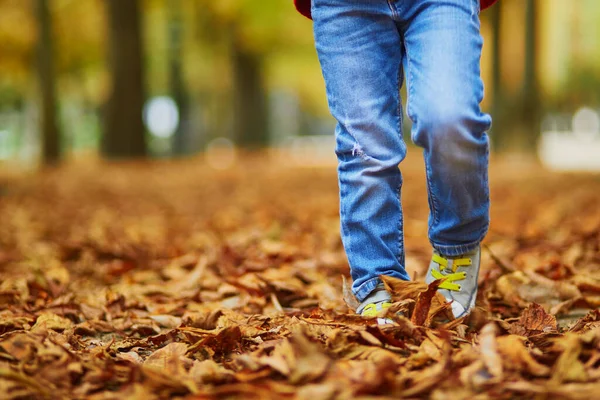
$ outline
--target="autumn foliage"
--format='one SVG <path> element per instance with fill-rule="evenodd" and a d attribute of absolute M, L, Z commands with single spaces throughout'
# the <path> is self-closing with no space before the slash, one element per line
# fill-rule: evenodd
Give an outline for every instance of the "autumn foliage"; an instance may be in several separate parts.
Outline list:
<path fill-rule="evenodd" d="M 395 302 L 386 314 L 397 324 L 380 328 L 373 319 L 362 319 L 352 313 L 348 269 L 338 234 L 336 167 L 300 169 L 266 157 L 250 159 L 227 171 L 213 171 L 201 161 L 66 167 L 34 176 L 0 176 L 0 399 L 151 399 L 184 398 L 298 399 L 411 398 L 456 399 L 551 398 L 594 399 L 600 387 L 600 180 L 595 176 L 556 174 L 499 161 L 492 165 L 492 225 L 484 246 L 477 309 L 466 319 L 448 320 L 447 305 L 422 280 L 430 255 L 427 233 L 427 199 L 421 161 L 413 154 L 403 165 L 407 268 L 415 280 L 409 283 L 385 278 Z"/>

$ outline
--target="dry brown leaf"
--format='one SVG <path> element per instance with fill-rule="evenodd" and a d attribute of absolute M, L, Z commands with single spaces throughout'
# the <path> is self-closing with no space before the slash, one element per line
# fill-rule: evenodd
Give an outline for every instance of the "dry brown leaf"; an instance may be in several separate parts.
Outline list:
<path fill-rule="evenodd" d="M 330 387 L 335 389 L 340 392 L 340 397 L 344 395 L 348 398 L 354 398 L 358 393 L 363 394 L 378 394 L 388 387 L 395 376 L 397 368 L 397 364 L 392 357 L 383 357 L 374 362 L 369 359 L 365 360 L 358 360 L 342 361 L 333 365 L 328 375 L 329 379 L 321 385 L 330 383 Z"/>
<path fill-rule="evenodd" d="M 591 311 L 586 315 L 578 320 L 569 331 L 575 333 L 584 333 L 589 330 L 594 328 L 600 326 L 600 310 L 595 309 Z"/>
<path fill-rule="evenodd" d="M 575 298 L 581 297 L 581 293 L 577 287 L 577 286 L 565 281 L 554 281 L 539 274 L 533 271 L 525 270 L 524 272 L 531 280 L 533 282 L 539 285 L 544 288 L 548 289 L 553 294 L 548 296 L 550 299 L 554 296 L 558 296 L 560 300 L 570 299 Z"/>
<path fill-rule="evenodd" d="M 501 276 L 496 282 L 495 287 L 501 297 L 509 304 L 514 304 L 520 307 L 524 308 L 529 304 L 519 295 L 519 288 L 524 284 L 526 284 L 531 281 L 520 271 L 519 271 Z"/>
<path fill-rule="evenodd" d="M 67 329 L 71 328 L 73 324 L 69 319 L 62 317 L 52 313 L 43 313 L 37 318 L 36 322 L 31 329 L 33 333 L 34 332 L 41 332 L 47 330 L 53 330 L 58 332 L 62 332 Z"/>
<path fill-rule="evenodd" d="M 313 400 L 317 399 L 326 400 L 332 400 L 336 398 L 339 390 L 338 386 L 333 382 L 330 382 L 322 384 L 310 384 L 304 385 L 298 390 L 297 395 L 297 400 Z"/>
<path fill-rule="evenodd" d="M 183 374 L 184 370 L 183 364 L 188 359 L 184 356 L 188 350 L 188 346 L 184 343 L 171 343 L 154 352 L 145 360 L 143 366 L 153 368 L 175 376 Z"/>
<path fill-rule="evenodd" d="M 441 358 L 442 354 L 441 349 L 433 343 L 430 339 L 427 338 L 421 343 L 419 352 L 422 353 L 426 354 L 431 360 L 438 360 Z"/>
<path fill-rule="evenodd" d="M 212 330 L 217 328 L 217 323 L 219 319 L 223 314 L 223 311 L 219 309 L 215 309 L 213 310 L 207 310 L 203 312 L 188 313 L 182 318 L 183 322 L 186 326 L 208 330 Z"/>
<path fill-rule="evenodd" d="M 418 295 L 413 313 L 411 317 L 411 322 L 417 326 L 421 326 L 427 321 L 431 307 L 433 298 L 436 296 L 438 287 L 442 282 L 441 280 L 437 280 L 430 283 L 425 291 L 419 293 Z"/>
<path fill-rule="evenodd" d="M 45 382 L 28 376 L 21 372 L 16 372 L 4 367 L 0 367 L 0 382 L 5 380 L 14 383 L 16 387 L 23 387 L 26 389 L 26 393 L 33 395 L 35 397 L 47 398 L 58 395 L 56 388 L 51 382 Z"/>
<path fill-rule="evenodd" d="M 325 354 L 320 346 L 310 340 L 306 335 L 301 327 L 294 332 L 290 338 L 285 340 L 276 346 L 271 356 L 262 357 L 257 361 L 262 364 L 269 366 L 288 378 L 291 383 L 296 384 L 311 382 L 321 377 L 328 369 L 331 359 Z"/>
<path fill-rule="evenodd" d="M 577 286 L 578 289 L 584 293 L 588 292 L 589 293 L 593 293 L 600 294 L 600 283 L 598 280 L 588 276 L 577 274 L 571 280 L 573 284 Z"/>
<path fill-rule="evenodd" d="M 17 360 L 26 360 L 32 358 L 36 348 L 39 344 L 38 339 L 31 336 L 32 335 L 21 333 L 17 333 L 0 342 L 0 347 L 8 354 Z"/>
<path fill-rule="evenodd" d="M 407 299 L 411 299 L 416 300 L 419 294 L 420 293 L 427 290 L 428 286 L 426 283 L 418 281 L 407 281 L 389 276 L 380 276 L 387 290 L 391 293 L 393 301 L 399 301 Z"/>
<path fill-rule="evenodd" d="M 170 328 L 175 328 L 181 325 L 182 321 L 182 318 L 169 315 L 151 315 L 153 316 L 149 316 L 149 318 L 158 323 L 161 327 Z"/>
<path fill-rule="evenodd" d="M 296 362 L 292 367 L 290 377 L 290 382 L 294 384 L 304 383 L 313 381 L 321 377 L 328 370 L 331 360 L 329 356 L 324 353 L 322 347 L 310 341 L 306 335 L 297 331 L 295 334 L 290 337 L 290 341 L 294 349 L 296 356 Z"/>
<path fill-rule="evenodd" d="M 409 219 L 406 258 L 413 283 L 382 277 L 395 302 L 386 314 L 396 324 L 382 327 L 353 313 L 357 305 L 349 287 L 347 261 L 340 238 L 335 170 L 282 168 L 263 156 L 255 163 L 239 156 L 239 165 L 217 173 L 194 161 L 169 164 L 102 165 L 102 169 L 64 167 L 15 181 L 0 203 L 0 397 L 120 399 L 125 398 L 253 399 L 332 398 L 426 398 L 441 399 L 552 398 L 594 399 L 600 377 L 600 260 L 599 256 L 600 181 L 589 176 L 562 176 L 492 162 L 494 208 L 482 261 L 480 301 L 470 317 L 442 323 L 448 303 L 421 281 L 432 251 L 427 236 L 426 182 L 421 165 L 403 164 L 405 175 L 410 182 L 403 203 Z M 396 312 L 413 317 L 418 326 Z"/>
<path fill-rule="evenodd" d="M 524 336 L 536 335 L 543 333 L 556 333 L 558 328 L 556 319 L 554 316 L 547 313 L 542 306 L 536 303 L 531 303 L 523 312 L 518 322 L 517 322 L 511 326 L 511 333 Z"/>
<path fill-rule="evenodd" d="M 258 360 L 256 360 L 259 364 L 267 366 L 285 376 L 290 376 L 292 365 L 296 362 L 294 351 L 292 346 L 288 339 L 284 339 L 280 344 L 276 346 L 271 355 L 262 357 Z"/>
<path fill-rule="evenodd" d="M 582 349 L 581 339 L 576 334 L 568 333 L 562 338 L 557 339 L 556 344 L 561 350 L 561 353 L 553 368 L 552 373 L 551 381 L 557 384 L 565 382 L 586 382 L 588 375 L 583 364 L 579 359 Z"/>
<path fill-rule="evenodd" d="M 522 338 L 514 335 L 498 337 L 496 341 L 499 355 L 500 353 L 504 368 L 508 370 L 522 370 L 534 376 L 545 377 L 550 374 L 550 368 L 536 361 L 524 345 Z"/>
<path fill-rule="evenodd" d="M 490 381 L 491 376 L 487 370 L 484 363 L 481 359 L 477 359 L 470 364 L 460 369 L 459 378 L 460 381 L 464 387 L 471 389 L 474 391 L 480 391 L 480 388 L 486 384 Z"/>
<path fill-rule="evenodd" d="M 489 323 L 484 326 L 481 331 L 479 337 L 479 350 L 481 354 L 483 363 L 491 376 L 493 378 L 499 381 L 503 379 L 503 368 L 502 359 L 498 351 L 497 340 L 496 338 L 498 329 L 494 323 Z"/>
<path fill-rule="evenodd" d="M 242 333 L 239 326 L 233 326 L 231 327 L 227 327 L 220 330 L 215 334 L 212 333 L 204 335 L 204 338 L 198 341 L 188 348 L 188 353 L 191 354 L 198 352 L 205 352 L 207 351 L 212 355 L 216 354 L 221 355 L 227 355 L 239 348 L 241 343 Z"/>
<path fill-rule="evenodd" d="M 102 395 L 98 394 L 86 397 L 91 400 L 119 400 L 123 399 L 134 400 L 156 400 L 160 398 L 153 392 L 152 388 L 139 383 L 134 383 L 131 385 L 125 386 L 123 389 L 113 393 L 103 393 Z"/>
<path fill-rule="evenodd" d="M 138 353 L 134 351 L 128 351 L 130 352 L 118 353 L 117 356 L 118 358 L 129 361 L 135 364 L 143 364 L 144 361 Z"/>
<path fill-rule="evenodd" d="M 412 380 L 417 383 L 402 391 L 401 396 L 408 397 L 418 396 L 431 390 L 446 378 L 446 373 L 450 360 L 451 348 L 449 344 L 442 350 L 442 358 L 431 366 L 422 370 L 416 371 L 412 371 L 404 377 L 400 379 L 405 379 Z"/>
<path fill-rule="evenodd" d="M 218 364 L 212 360 L 199 361 L 195 360 L 189 372 L 189 375 L 199 386 L 209 384 L 221 384 L 234 381 L 235 377 L 235 373 Z"/>
<path fill-rule="evenodd" d="M 352 294 L 351 286 L 348 282 L 345 275 L 342 275 L 343 298 L 346 304 L 351 310 L 355 310 L 359 307 L 359 303 L 353 293 Z"/>

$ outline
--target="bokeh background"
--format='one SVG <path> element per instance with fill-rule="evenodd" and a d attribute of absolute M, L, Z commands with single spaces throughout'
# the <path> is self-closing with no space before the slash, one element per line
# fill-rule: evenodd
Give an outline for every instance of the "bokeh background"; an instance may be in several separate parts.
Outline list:
<path fill-rule="evenodd" d="M 272 148 L 285 153 L 289 162 L 312 164 L 333 162 L 333 120 L 328 113 L 323 82 L 313 44 L 311 21 L 297 14 L 290 0 L 0 0 L 0 166 L 35 168 L 59 162 L 148 157 L 205 157 L 218 169 L 232 165 L 243 149 Z M 600 2 L 594 0 L 502 0 L 481 15 L 485 43 L 481 69 L 486 85 L 484 109 L 494 115 L 494 124 L 490 133 L 495 154 L 535 158 L 551 169 L 600 170 L 600 45 Z M 408 136 L 410 124 L 407 117 L 404 134 Z"/>

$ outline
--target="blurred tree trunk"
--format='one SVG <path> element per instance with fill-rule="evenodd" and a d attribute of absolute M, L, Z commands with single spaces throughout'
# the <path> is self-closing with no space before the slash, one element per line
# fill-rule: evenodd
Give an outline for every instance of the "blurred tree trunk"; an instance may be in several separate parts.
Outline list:
<path fill-rule="evenodd" d="M 268 127 L 268 106 L 267 95 L 264 85 L 262 60 L 260 56 L 244 48 L 235 34 L 232 40 L 231 52 L 233 73 L 233 87 L 234 135 L 237 144 L 247 148 L 259 148 L 268 145 L 269 134 Z"/>
<path fill-rule="evenodd" d="M 173 137 L 172 148 L 175 155 L 182 155 L 190 152 L 189 128 L 187 123 L 188 119 L 188 99 L 183 77 L 182 48 L 183 21 L 182 20 L 182 5 L 181 0 L 169 0 L 167 11 L 169 15 L 168 20 L 169 65 L 169 81 L 171 94 L 178 107 L 179 115 L 179 124 Z"/>
<path fill-rule="evenodd" d="M 110 68 L 112 83 L 112 88 L 106 111 L 102 150 L 105 156 L 111 158 L 142 157 L 146 155 L 146 148 L 145 133 L 142 118 L 142 112 L 144 99 L 141 30 L 140 14 L 138 0 L 106 0 L 109 26 Z"/>
<path fill-rule="evenodd" d="M 538 32 L 538 13 L 536 0 L 526 0 L 525 28 L 525 54 L 524 77 L 523 91 L 522 122 L 527 136 L 524 145 L 524 150 L 531 152 L 535 152 L 540 132 L 541 109 L 539 89 L 539 85 L 537 77 L 537 54 Z"/>
<path fill-rule="evenodd" d="M 42 137 L 42 156 L 44 164 L 49 165 L 58 163 L 60 159 L 60 134 L 57 119 L 57 105 L 53 59 L 52 23 L 48 4 L 50 0 L 36 0 L 36 14 L 39 32 L 37 50 L 38 55 L 37 70 L 41 94 L 40 126 Z"/>
<path fill-rule="evenodd" d="M 503 143 L 502 139 L 503 131 L 502 126 L 503 116 L 501 115 L 503 108 L 503 92 L 501 76 L 501 8 L 502 2 L 497 2 L 490 10 L 490 20 L 492 31 L 492 84 L 493 88 L 492 109 L 492 114 L 493 122 L 491 138 L 493 150 L 497 152 L 502 151 L 502 147 Z"/>

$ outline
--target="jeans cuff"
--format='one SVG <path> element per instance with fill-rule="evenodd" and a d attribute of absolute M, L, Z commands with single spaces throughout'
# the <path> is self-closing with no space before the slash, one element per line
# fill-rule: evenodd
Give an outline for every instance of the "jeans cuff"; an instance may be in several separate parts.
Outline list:
<path fill-rule="evenodd" d="M 478 241 L 467 244 L 455 245 L 442 245 L 431 242 L 434 249 L 444 256 L 448 256 L 453 257 L 462 255 L 466 253 L 470 253 L 479 247 L 482 240 L 478 240 Z"/>
<path fill-rule="evenodd" d="M 359 286 L 358 288 L 354 290 L 354 294 L 356 298 L 359 303 L 363 301 L 377 286 L 378 284 L 383 283 L 379 277 L 375 277 L 368 280 Z"/>

